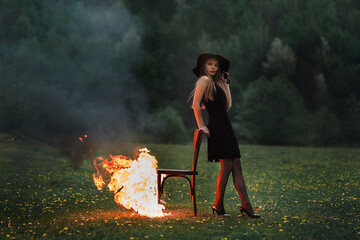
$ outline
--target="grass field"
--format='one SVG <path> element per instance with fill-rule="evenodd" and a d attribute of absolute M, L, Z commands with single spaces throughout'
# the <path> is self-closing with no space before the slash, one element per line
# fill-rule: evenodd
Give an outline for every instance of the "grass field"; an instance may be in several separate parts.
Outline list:
<path fill-rule="evenodd" d="M 206 142 L 203 143 L 198 166 L 197 191 L 198 217 L 193 217 L 191 199 L 188 192 L 187 182 L 182 179 L 170 179 L 165 187 L 166 211 L 171 214 L 165 218 L 155 219 L 145 218 L 130 210 L 125 209 L 115 204 L 112 193 L 107 190 L 98 191 L 93 183 L 92 176 L 94 169 L 90 158 L 85 160 L 80 170 L 75 171 L 70 167 L 68 159 L 61 157 L 55 149 L 35 142 L 19 140 L 11 142 L 0 142 L 0 177 L 1 195 L 0 199 L 1 227 L 0 239 L 23 239 L 160 239 L 360 239 L 360 149 L 350 148 L 313 148 L 305 147 L 241 146 L 243 171 L 253 205 L 262 218 L 254 219 L 238 216 L 241 203 L 231 180 L 226 191 L 225 208 L 233 217 L 227 218 L 213 216 L 210 208 L 215 198 L 215 187 L 219 164 L 206 162 Z M 165 145 L 147 144 L 151 154 L 156 156 L 160 168 L 191 168 L 192 145 Z M 108 153 L 132 156 L 132 151 L 138 145 L 132 144 L 114 146 L 103 147 L 96 152 L 96 156 L 106 157 Z"/>

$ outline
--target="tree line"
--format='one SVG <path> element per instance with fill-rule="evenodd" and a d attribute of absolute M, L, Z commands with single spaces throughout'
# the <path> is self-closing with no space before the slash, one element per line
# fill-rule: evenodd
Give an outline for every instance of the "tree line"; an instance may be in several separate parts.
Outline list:
<path fill-rule="evenodd" d="M 218 53 L 231 60 L 231 86 L 233 106 L 229 114 L 240 143 L 292 145 L 357 145 L 360 141 L 360 22 L 360 3 L 354 0 L 310 0 L 306 1 L 266 0 L 241 1 L 231 0 L 212 1 L 208 0 L 189 1 L 185 0 L 106 0 L 19 1 L 1 0 L 0 8 L 0 131 L 44 141 L 57 141 L 70 138 L 86 133 L 91 133 L 102 138 L 127 139 L 140 141 L 184 143 L 190 140 L 192 132 L 196 125 L 188 98 L 196 79 L 191 70 L 195 65 L 197 56 L 204 52 Z"/>

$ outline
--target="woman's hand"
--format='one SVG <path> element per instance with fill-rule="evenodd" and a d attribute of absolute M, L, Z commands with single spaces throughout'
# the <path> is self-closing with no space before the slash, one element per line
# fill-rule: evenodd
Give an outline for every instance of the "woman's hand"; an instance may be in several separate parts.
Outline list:
<path fill-rule="evenodd" d="M 205 126 L 201 127 L 200 126 L 200 130 L 204 131 L 205 135 L 209 138 L 210 137 L 210 133 L 209 129 Z"/>

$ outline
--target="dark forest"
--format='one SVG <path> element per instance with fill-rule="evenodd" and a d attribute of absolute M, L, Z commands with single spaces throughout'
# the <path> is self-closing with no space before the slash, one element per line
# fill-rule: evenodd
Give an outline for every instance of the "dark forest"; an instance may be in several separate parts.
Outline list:
<path fill-rule="evenodd" d="M 288 0 L 220 1 L 198 0 L 194 1 L 178 0 L 108 0 L 104 1 L 84 0 L 44 1 L 40 0 L 24 1 L 0 0 L 0 131 L 21 138 L 34 139 L 53 144 L 61 144 L 74 141 L 84 134 L 101 139 L 111 139 L 165 143 L 188 143 L 196 125 L 188 97 L 195 85 L 196 79 L 191 70 L 195 66 L 197 56 L 204 52 L 218 53 L 230 59 L 231 87 L 234 106 L 228 111 L 240 143 L 247 144 L 318 146 L 359 146 L 360 139 L 360 2 L 356 0 Z"/>

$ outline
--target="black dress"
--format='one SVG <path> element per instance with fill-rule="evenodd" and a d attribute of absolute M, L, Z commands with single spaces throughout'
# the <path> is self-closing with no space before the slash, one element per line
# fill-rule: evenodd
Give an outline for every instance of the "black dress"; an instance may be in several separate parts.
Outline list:
<path fill-rule="evenodd" d="M 227 114 L 226 105 L 225 107 L 226 100 L 226 96 L 222 88 L 216 85 L 216 93 L 213 101 L 209 100 L 204 103 L 208 112 L 209 116 L 208 128 L 210 132 L 210 136 L 208 139 L 208 161 L 219 161 L 219 159 L 232 159 L 241 157 L 239 148 L 237 140 L 235 136 L 229 119 Z"/>

